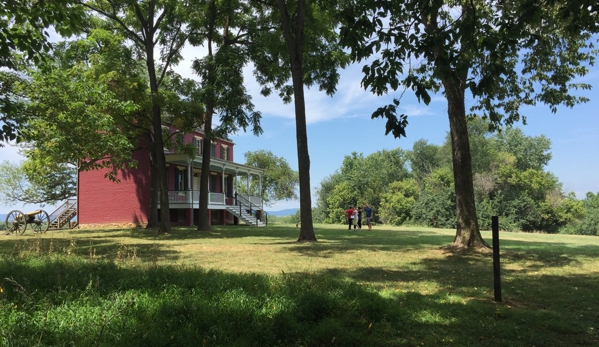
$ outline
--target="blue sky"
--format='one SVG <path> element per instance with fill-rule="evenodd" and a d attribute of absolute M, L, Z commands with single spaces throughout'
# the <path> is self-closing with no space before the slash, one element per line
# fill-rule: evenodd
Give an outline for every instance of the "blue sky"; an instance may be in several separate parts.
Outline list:
<path fill-rule="evenodd" d="M 381 119 L 371 119 L 370 115 L 376 108 L 390 103 L 392 96 L 377 97 L 360 88 L 361 66 L 355 65 L 343 71 L 338 91 L 332 98 L 314 88 L 306 92 L 306 103 L 308 123 L 308 140 L 311 163 L 311 184 L 313 192 L 321 181 L 341 166 L 344 156 L 354 151 L 366 155 L 385 149 L 403 148 L 408 151 L 416 140 L 425 139 L 434 144 L 442 144 L 449 128 L 446 99 L 441 95 L 435 96 L 429 105 L 419 104 L 417 100 L 409 91 L 404 94 L 401 105 L 401 112 L 409 114 L 406 138 L 396 139 L 389 135 L 385 136 L 385 121 Z M 522 111 L 527 117 L 527 125 L 517 124 L 527 136 L 538 136 L 543 134 L 551 140 L 553 157 L 546 169 L 558 176 L 566 192 L 575 192 L 579 198 L 589 191 L 599 192 L 599 91 L 599 68 L 594 67 L 587 76 L 580 80 L 595 86 L 594 90 L 578 93 L 592 99 L 589 103 L 578 105 L 572 109 L 560 107 L 554 115 L 547 106 L 528 107 Z M 242 153 L 265 148 L 286 159 L 293 168 L 297 170 L 297 157 L 293 105 L 284 105 L 275 95 L 267 98 L 258 95 L 258 87 L 249 83 L 257 110 L 262 112 L 262 126 L 265 132 L 259 138 L 247 133 L 235 137 L 235 161 L 243 161 Z M 299 201 L 290 201 L 276 203 L 270 210 L 299 207 Z"/>
<path fill-rule="evenodd" d="M 308 129 L 308 141 L 311 164 L 310 170 L 312 191 L 319 186 L 321 181 L 340 167 L 344 157 L 354 151 L 366 155 L 385 149 L 403 148 L 408 151 L 416 140 L 425 139 L 434 144 L 442 144 L 449 127 L 446 101 L 442 95 L 435 96 L 429 105 L 420 104 L 409 91 L 404 94 L 401 105 L 401 112 L 409 114 L 406 138 L 397 139 L 384 135 L 385 121 L 381 119 L 371 120 L 370 115 L 376 108 L 390 103 L 393 95 L 380 97 L 375 96 L 360 87 L 361 65 L 353 65 L 342 71 L 337 93 L 332 98 L 314 88 L 306 90 L 306 102 Z M 591 91 L 581 91 L 576 94 L 592 99 L 589 103 L 578 105 L 572 109 L 560 107 L 555 115 L 544 105 L 522 109 L 527 117 L 527 125 L 517 124 L 527 136 L 537 136 L 543 134 L 551 140 L 553 157 L 546 169 L 557 175 L 566 192 L 575 192 L 580 199 L 589 191 L 599 193 L 599 67 L 592 67 L 590 73 L 580 80 L 595 86 Z M 264 133 L 258 137 L 249 132 L 231 136 L 235 144 L 235 161 L 244 163 L 243 153 L 263 149 L 285 158 L 294 170 L 298 167 L 293 103 L 286 105 L 275 95 L 265 98 L 259 94 L 260 87 L 254 80 L 249 66 L 246 70 L 246 82 L 257 111 L 262 112 L 262 126 Z M 193 77 L 189 69 L 191 59 L 202 56 L 202 49 L 187 48 L 184 52 L 185 60 L 175 70 L 187 77 Z M 7 146 L 0 149 L 1 159 L 16 162 L 22 159 L 14 147 Z M 299 201 L 283 201 L 265 209 L 272 211 L 299 207 Z M 0 206 L 0 213 L 5 213 L 15 208 L 36 209 L 31 206 Z"/>

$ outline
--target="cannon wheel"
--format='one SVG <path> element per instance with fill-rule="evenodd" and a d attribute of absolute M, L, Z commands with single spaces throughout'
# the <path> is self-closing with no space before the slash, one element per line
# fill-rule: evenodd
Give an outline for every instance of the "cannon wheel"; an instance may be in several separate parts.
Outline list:
<path fill-rule="evenodd" d="M 16 235 L 22 235 L 25 231 L 27 226 L 26 215 L 20 211 L 14 210 L 7 214 L 5 222 L 6 226 L 6 230 L 7 234 L 12 234 L 16 233 Z"/>
<path fill-rule="evenodd" d="M 34 233 L 45 233 L 49 228 L 50 223 L 49 216 L 47 212 L 43 210 L 41 210 L 36 214 L 34 215 L 34 219 L 33 223 L 30 223 L 32 227 Z"/>

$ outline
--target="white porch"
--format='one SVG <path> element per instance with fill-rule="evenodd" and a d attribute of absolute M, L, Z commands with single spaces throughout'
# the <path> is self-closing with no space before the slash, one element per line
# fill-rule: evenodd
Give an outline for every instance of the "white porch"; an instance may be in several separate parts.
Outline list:
<path fill-rule="evenodd" d="M 210 163 L 211 180 L 217 179 L 214 175 L 219 174 L 221 182 L 219 191 L 209 191 L 208 196 L 208 209 L 213 210 L 221 210 L 233 205 L 251 205 L 252 209 L 263 210 L 263 202 L 260 196 L 260 192 L 262 188 L 262 180 L 263 170 L 258 168 L 248 166 L 212 157 Z M 166 153 L 166 163 L 175 164 L 182 174 L 178 176 L 183 182 L 174 182 L 181 189 L 169 191 L 169 209 L 195 209 L 199 208 L 200 184 L 200 179 L 202 164 L 202 157 L 191 158 L 185 154 L 176 154 Z M 249 178 L 245 180 L 247 184 L 245 191 L 249 192 L 249 195 L 237 196 L 239 180 L 238 177 L 244 177 Z M 258 176 L 259 180 L 258 191 L 251 191 L 250 180 L 251 176 Z M 208 189 L 213 185 L 209 182 Z M 227 182 L 231 178 L 232 182 Z"/>
<path fill-rule="evenodd" d="M 199 191 L 195 190 L 187 190 L 183 191 L 168 191 L 169 201 L 169 207 L 172 209 L 195 208 L 199 208 Z M 225 209 L 227 205 L 236 205 L 235 198 L 227 198 L 225 193 L 216 193 L 208 192 L 208 200 L 209 198 L 208 207 L 210 209 Z M 259 206 L 261 210 L 263 205 L 262 200 L 259 196 L 239 196 L 240 201 L 243 198 L 243 202 L 247 201 L 251 202 L 252 206 Z"/>

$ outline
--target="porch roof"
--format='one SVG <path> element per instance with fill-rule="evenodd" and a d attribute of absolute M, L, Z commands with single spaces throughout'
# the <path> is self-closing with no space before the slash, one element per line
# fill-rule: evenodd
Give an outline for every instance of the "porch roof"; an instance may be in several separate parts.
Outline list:
<path fill-rule="evenodd" d="M 210 161 L 210 170 L 213 171 L 223 172 L 229 174 L 241 175 L 245 176 L 250 174 L 262 176 L 264 174 L 264 170 L 259 168 L 253 167 L 224 160 L 218 158 L 212 157 Z M 191 166 L 198 169 L 202 169 L 202 157 L 200 156 L 192 159 L 186 154 L 165 153 L 166 162 L 184 166 Z"/>

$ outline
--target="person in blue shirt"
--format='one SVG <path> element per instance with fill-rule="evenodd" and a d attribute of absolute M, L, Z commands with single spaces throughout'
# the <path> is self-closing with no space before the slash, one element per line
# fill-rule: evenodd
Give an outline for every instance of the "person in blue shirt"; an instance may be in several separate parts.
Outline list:
<path fill-rule="evenodd" d="M 364 211 L 366 222 L 367 225 L 369 230 L 372 230 L 372 225 L 373 211 L 369 204 L 365 204 Z"/>

